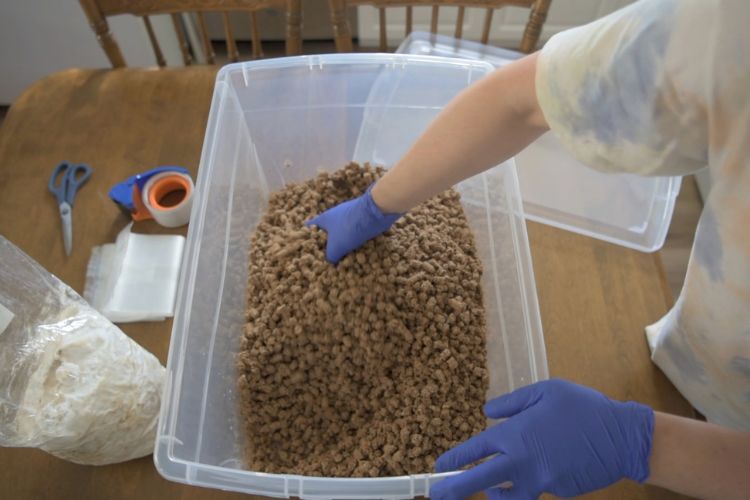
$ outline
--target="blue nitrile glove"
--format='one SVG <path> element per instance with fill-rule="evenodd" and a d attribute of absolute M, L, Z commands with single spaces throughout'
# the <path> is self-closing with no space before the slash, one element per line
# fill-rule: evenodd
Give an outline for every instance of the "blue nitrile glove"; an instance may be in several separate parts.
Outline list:
<path fill-rule="evenodd" d="M 346 255 L 389 229 L 394 222 L 404 214 L 383 214 L 373 200 L 371 194 L 372 186 L 369 187 L 364 195 L 337 205 L 305 223 L 306 226 L 315 225 L 325 230 L 328 235 L 326 250 L 326 259 L 335 265 Z"/>
<path fill-rule="evenodd" d="M 653 409 L 638 403 L 615 401 L 592 389 L 562 380 L 548 380 L 531 385 L 490 401 L 485 406 L 485 414 L 491 418 L 508 418 L 441 455 L 434 466 L 438 472 L 455 470 L 486 457 L 494 456 L 474 467 L 437 483 L 431 488 L 430 497 L 436 500 L 465 498 L 483 489 L 491 500 L 518 500 L 537 499 L 544 491 L 567 498 L 609 486 L 625 477 L 642 483 L 649 477 L 649 462 L 654 424 Z M 513 483 L 510 489 L 496 487 L 509 481 Z"/>

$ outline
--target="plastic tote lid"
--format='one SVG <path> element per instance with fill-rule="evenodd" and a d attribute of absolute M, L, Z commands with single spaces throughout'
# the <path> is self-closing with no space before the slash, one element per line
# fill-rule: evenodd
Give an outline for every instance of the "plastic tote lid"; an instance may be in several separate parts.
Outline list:
<path fill-rule="evenodd" d="M 571 156 L 552 133 L 546 133 L 515 157 L 526 218 L 564 229 L 646 252 L 658 251 L 664 243 L 681 183 L 681 177 L 643 177 L 630 174 L 606 174 L 593 170 Z M 523 56 L 522 53 L 446 36 L 415 31 L 398 48 L 396 53 L 460 58 L 485 61 L 499 67 Z M 373 100 L 386 97 L 372 95 Z"/>

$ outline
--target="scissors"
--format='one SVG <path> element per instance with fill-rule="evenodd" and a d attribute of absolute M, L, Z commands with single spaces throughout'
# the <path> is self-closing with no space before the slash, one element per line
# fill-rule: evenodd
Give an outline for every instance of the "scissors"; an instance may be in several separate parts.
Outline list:
<path fill-rule="evenodd" d="M 93 170 L 90 166 L 83 164 L 74 164 L 64 161 L 58 165 L 53 171 L 49 181 L 48 187 L 50 191 L 57 198 L 62 225 L 63 239 L 65 252 L 68 257 L 71 253 L 72 245 L 72 208 L 77 190 L 88 180 L 91 175 Z M 57 181 L 58 177 L 61 179 L 59 183 Z"/>

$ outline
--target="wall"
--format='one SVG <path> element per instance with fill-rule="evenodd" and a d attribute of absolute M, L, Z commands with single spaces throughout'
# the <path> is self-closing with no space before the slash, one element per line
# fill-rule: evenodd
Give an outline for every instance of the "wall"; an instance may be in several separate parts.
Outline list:
<path fill-rule="evenodd" d="M 78 2 L 74 0 L 2 0 L 0 4 L 0 105 L 10 103 L 30 84 L 50 73 L 70 67 L 103 68 L 111 66 L 97 41 Z M 110 26 L 129 65 L 138 66 L 155 66 L 155 59 L 141 20 L 131 16 L 118 16 L 110 19 Z M 152 21 L 169 64 L 179 64 L 181 60 L 177 43 L 171 28 L 171 20 L 164 16 L 155 16 Z"/>

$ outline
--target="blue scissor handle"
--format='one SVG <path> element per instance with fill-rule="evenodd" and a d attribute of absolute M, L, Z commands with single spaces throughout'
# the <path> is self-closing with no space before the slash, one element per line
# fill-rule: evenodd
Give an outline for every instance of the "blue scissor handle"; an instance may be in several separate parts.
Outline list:
<path fill-rule="evenodd" d="M 72 207 L 77 190 L 91 177 L 93 169 L 89 166 L 85 164 L 72 164 L 68 162 L 61 162 L 54 170 L 50 178 L 48 186 L 49 190 L 56 196 L 59 204 L 66 202 Z M 59 183 L 56 182 L 59 176 L 61 180 Z"/>

